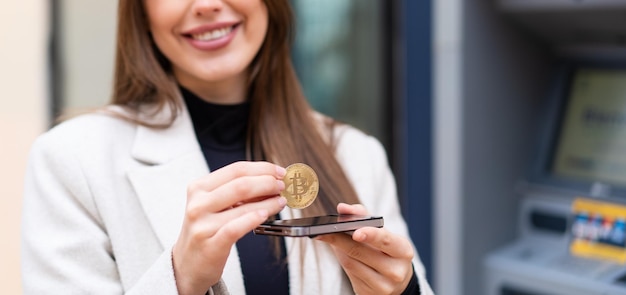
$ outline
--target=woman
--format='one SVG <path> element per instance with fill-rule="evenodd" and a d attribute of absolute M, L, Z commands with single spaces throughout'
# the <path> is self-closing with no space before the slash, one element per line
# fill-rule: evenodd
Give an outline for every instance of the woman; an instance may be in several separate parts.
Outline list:
<path fill-rule="evenodd" d="M 288 0 L 149 0 L 120 0 L 113 103 L 102 112 L 77 117 L 56 127 L 38 139 L 31 152 L 24 203 L 23 236 L 24 293 L 181 294 L 344 294 L 348 292 L 367 294 L 432 294 L 399 213 L 393 180 L 379 142 L 346 125 L 339 125 L 311 110 L 301 91 L 289 59 L 292 18 Z M 251 230 L 270 217 L 289 218 L 335 213 L 365 214 L 384 215 L 385 228 L 362 228 L 350 235 L 334 234 L 311 239 L 293 238 L 271 238 L 251 234 Z M 320 194 L 312 206 L 300 211 L 287 208 L 282 197 L 284 166 L 297 162 L 308 163 L 320 176 Z"/>

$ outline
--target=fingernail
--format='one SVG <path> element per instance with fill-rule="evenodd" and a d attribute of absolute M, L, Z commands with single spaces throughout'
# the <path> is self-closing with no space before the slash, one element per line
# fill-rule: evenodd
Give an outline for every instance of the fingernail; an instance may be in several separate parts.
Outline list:
<path fill-rule="evenodd" d="M 257 213 L 259 216 L 260 217 L 264 219 L 267 219 L 268 215 L 268 211 L 265 209 L 260 209 L 262 210 L 258 210 Z"/>
<path fill-rule="evenodd" d="M 283 191 L 285 188 L 285 183 L 281 180 L 277 180 L 277 184 L 278 188 L 279 191 Z"/>
<path fill-rule="evenodd" d="M 288 203 L 287 202 L 286 198 L 282 197 L 279 197 L 278 202 L 280 206 L 284 206 Z"/>
<path fill-rule="evenodd" d="M 354 232 L 352 236 L 353 240 L 360 242 L 364 241 L 367 237 L 368 236 L 364 233 L 360 232 Z"/>
<path fill-rule="evenodd" d="M 275 165 L 276 169 L 277 176 L 281 178 L 285 176 L 286 174 L 286 169 L 282 167 L 278 166 L 276 166 Z"/>
<path fill-rule="evenodd" d="M 320 235 L 312 237 L 313 240 L 320 241 L 324 242 L 325 241 L 324 238 L 325 235 Z"/>

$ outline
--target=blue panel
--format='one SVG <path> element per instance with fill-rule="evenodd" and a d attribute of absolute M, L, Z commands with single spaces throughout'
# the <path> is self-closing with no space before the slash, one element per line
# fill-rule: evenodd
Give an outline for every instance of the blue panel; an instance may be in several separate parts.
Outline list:
<path fill-rule="evenodd" d="M 401 93 L 400 110 L 404 111 L 402 123 L 406 126 L 399 126 L 403 137 L 402 141 L 403 171 L 406 175 L 400 190 L 405 196 L 403 202 L 403 213 L 408 223 L 411 236 L 417 247 L 428 274 L 429 281 L 433 283 L 432 259 L 433 255 L 432 242 L 432 149 L 432 66 L 431 33 L 432 25 L 431 0 L 402 0 L 401 15 L 402 22 L 400 27 L 404 41 L 404 88 Z"/>

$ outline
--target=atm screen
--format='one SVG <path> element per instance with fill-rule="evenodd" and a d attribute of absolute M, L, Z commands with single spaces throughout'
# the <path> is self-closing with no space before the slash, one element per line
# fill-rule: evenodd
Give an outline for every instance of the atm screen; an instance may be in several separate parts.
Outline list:
<path fill-rule="evenodd" d="M 553 176 L 577 181 L 592 182 L 598 181 L 619 186 L 626 186 L 626 70 L 620 69 L 580 68 L 574 72 L 571 80 L 566 107 L 564 111 L 552 160 L 551 171 Z"/>

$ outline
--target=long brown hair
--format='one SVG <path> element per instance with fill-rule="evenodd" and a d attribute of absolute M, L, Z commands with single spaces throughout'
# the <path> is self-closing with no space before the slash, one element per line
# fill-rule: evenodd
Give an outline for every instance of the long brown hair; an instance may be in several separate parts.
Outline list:
<path fill-rule="evenodd" d="M 316 201 L 310 206 L 302 211 L 303 216 L 308 216 L 335 213 L 337 202 L 358 203 L 359 201 L 355 191 L 335 157 L 335 146 L 332 135 L 336 123 L 330 119 L 321 120 L 312 118 L 314 113 L 303 94 L 290 58 L 291 45 L 294 35 L 294 19 L 289 0 L 263 0 L 268 8 L 269 18 L 267 35 L 257 55 L 250 66 L 250 74 L 247 93 L 250 103 L 250 110 L 248 137 L 248 158 L 252 160 L 268 160 L 284 166 L 298 162 L 306 163 L 312 167 L 318 175 L 320 183 L 320 192 Z M 161 108 L 168 105 L 172 111 L 170 124 L 183 106 L 175 86 L 172 82 L 170 64 L 154 44 L 149 33 L 148 21 L 142 0 L 119 0 L 118 24 L 114 84 L 112 103 L 136 110 L 142 104 L 155 104 Z M 169 125 L 155 126 L 148 122 L 131 119 L 138 123 L 157 128 Z"/>

